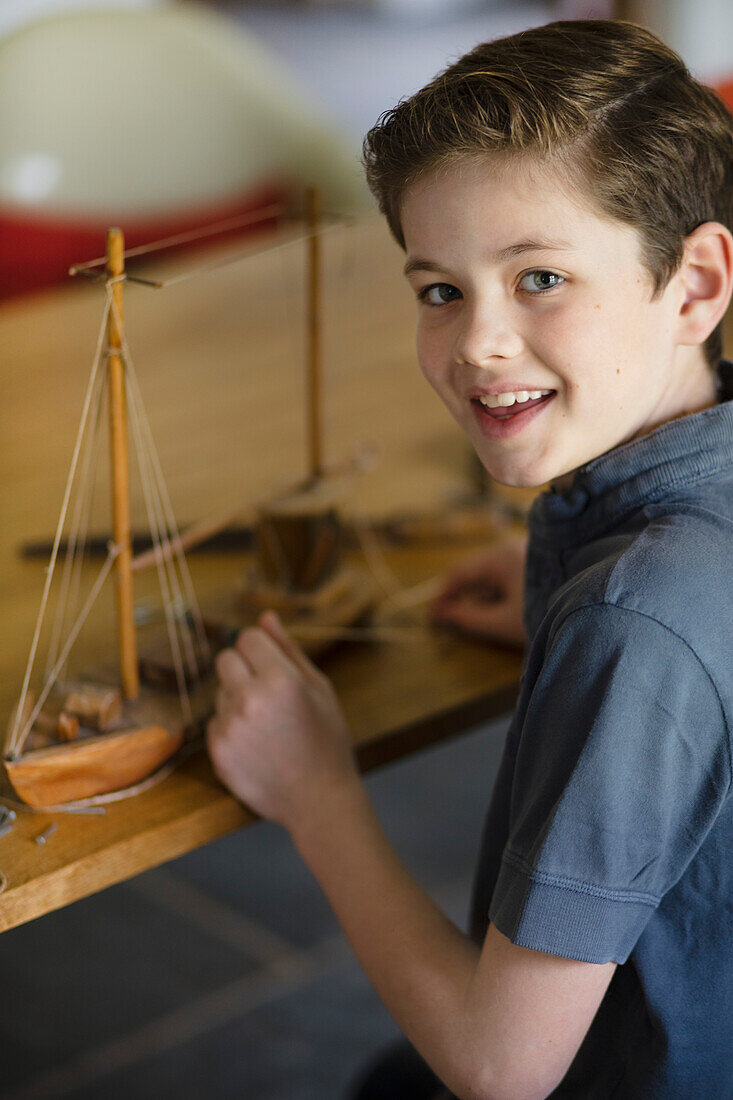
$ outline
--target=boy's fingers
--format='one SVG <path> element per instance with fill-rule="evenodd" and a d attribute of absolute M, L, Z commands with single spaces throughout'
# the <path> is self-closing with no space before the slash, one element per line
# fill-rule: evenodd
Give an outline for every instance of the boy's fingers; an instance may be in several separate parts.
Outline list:
<path fill-rule="evenodd" d="M 471 604 L 484 606 L 496 606 L 507 602 L 507 592 L 499 586 L 485 582 L 480 585 L 474 582 L 473 584 L 466 584 L 451 591 L 445 591 L 436 598 L 431 605 L 430 610 L 433 617 L 442 615 L 445 610 L 449 611 L 457 604 Z"/>
<path fill-rule="evenodd" d="M 506 584 L 514 569 L 506 562 L 502 562 L 496 555 L 479 559 L 470 560 L 459 566 L 446 577 L 439 599 L 448 596 L 453 596 L 463 591 L 479 588 L 483 588 L 487 590 L 501 590 Z"/>
<path fill-rule="evenodd" d="M 262 675 L 276 668 L 285 669 L 291 672 L 298 668 L 297 664 L 287 655 L 282 647 L 269 632 L 260 626 L 246 629 L 239 637 L 237 643 L 237 649 L 241 651 L 252 670 L 254 676 Z"/>
<path fill-rule="evenodd" d="M 227 648 L 220 651 L 215 660 L 215 665 L 219 680 L 224 687 L 230 686 L 235 687 L 243 685 L 251 680 L 251 671 L 243 651 L 240 650 L 238 638 L 235 648 Z"/>
<path fill-rule="evenodd" d="M 501 601 L 494 604 L 485 604 L 458 601 L 444 606 L 436 621 L 479 636 L 522 644 L 522 640 L 516 623 L 511 620 L 510 608 L 506 601 Z"/>
<path fill-rule="evenodd" d="M 476 583 L 486 581 L 491 582 L 497 573 L 491 562 L 484 560 L 479 561 L 467 562 L 457 567 L 445 578 L 443 591 L 459 589 Z"/>
<path fill-rule="evenodd" d="M 221 686 L 216 690 L 215 701 L 215 709 L 216 715 L 220 718 L 225 718 L 234 715 L 239 715 L 241 711 L 243 695 L 242 691 L 236 692 L 229 690 L 225 686 Z"/>
<path fill-rule="evenodd" d="M 297 643 L 287 632 L 277 614 L 272 611 L 266 611 L 260 618 L 260 624 L 262 628 L 276 643 L 299 670 L 305 675 L 311 676 L 318 671 Z"/>

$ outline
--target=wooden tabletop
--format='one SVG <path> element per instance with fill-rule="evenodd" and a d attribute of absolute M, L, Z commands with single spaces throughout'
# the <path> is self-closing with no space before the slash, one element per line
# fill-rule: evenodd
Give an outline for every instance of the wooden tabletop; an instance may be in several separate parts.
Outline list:
<path fill-rule="evenodd" d="M 302 296 L 303 246 L 294 245 L 256 260 L 244 260 L 160 291 L 133 286 L 127 293 L 126 320 L 131 349 L 176 513 L 182 524 L 240 506 L 243 522 L 251 518 L 253 501 L 304 472 Z M 401 255 L 377 220 L 326 237 L 326 461 L 338 462 L 361 442 L 377 445 L 378 466 L 354 485 L 345 504 L 350 513 L 373 517 L 440 508 L 470 490 L 470 459 L 460 433 L 419 375 L 413 352 L 413 303 L 400 275 Z M 43 582 L 44 562 L 19 557 L 20 544 L 53 535 L 99 323 L 103 296 L 97 287 L 74 286 L 7 305 L 0 314 L 3 390 L 0 408 L 0 481 L 3 491 L 3 526 L 0 532 L 0 720 L 5 721 L 19 692 Z M 0 838 L 0 871 L 8 884 L 0 897 L 0 930 L 8 929 L 179 855 L 254 820 L 219 785 L 200 751 L 160 784 L 131 799 L 107 806 L 103 816 L 19 813 L 12 832 Z M 418 612 L 409 616 L 404 633 L 392 639 L 341 644 L 320 659 L 341 697 L 362 767 L 367 770 L 510 710 L 517 691 L 520 654 L 430 629 Z M 439 575 L 471 548 L 468 544 L 428 542 L 384 549 L 386 565 L 404 588 Z M 191 556 L 191 567 L 200 597 L 236 582 L 246 564 L 243 555 L 204 552 Z M 103 598 L 78 649 L 80 663 L 99 652 L 109 636 L 110 605 Z M 102 458 L 92 528 L 102 534 L 108 526 L 107 468 Z M 133 485 L 133 526 L 144 526 L 140 491 Z M 59 826 L 43 847 L 34 840 L 52 822 Z M 194 265 L 190 257 L 165 269 L 181 271 Z M 149 598 L 142 583 L 136 599 Z"/>

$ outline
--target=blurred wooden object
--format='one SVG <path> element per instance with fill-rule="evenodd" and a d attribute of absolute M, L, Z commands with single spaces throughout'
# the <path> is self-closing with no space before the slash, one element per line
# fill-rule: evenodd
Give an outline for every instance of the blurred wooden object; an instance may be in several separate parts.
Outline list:
<path fill-rule="evenodd" d="M 312 187 L 306 189 L 304 219 L 306 233 L 305 312 L 305 360 L 304 364 L 307 473 L 304 485 L 296 486 L 260 504 L 255 532 L 255 568 L 245 581 L 244 606 L 256 612 L 270 606 L 278 611 L 287 627 L 304 622 L 311 628 L 350 626 L 360 621 L 374 607 L 379 589 L 366 572 L 344 564 L 343 518 L 340 507 L 350 485 L 342 477 L 341 484 L 328 478 L 323 459 L 324 443 L 323 411 L 324 399 L 322 341 L 324 273 L 322 259 L 323 231 L 320 194 Z"/>

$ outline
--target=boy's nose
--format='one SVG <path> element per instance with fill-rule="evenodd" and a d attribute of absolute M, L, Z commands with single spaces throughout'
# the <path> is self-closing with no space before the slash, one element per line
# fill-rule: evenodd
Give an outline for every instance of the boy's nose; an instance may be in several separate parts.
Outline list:
<path fill-rule="evenodd" d="M 480 367 L 490 365 L 494 359 L 512 359 L 521 352 L 523 345 L 522 339 L 506 318 L 498 314 L 490 315 L 483 313 L 468 317 L 455 343 L 455 357 L 457 362 Z"/>

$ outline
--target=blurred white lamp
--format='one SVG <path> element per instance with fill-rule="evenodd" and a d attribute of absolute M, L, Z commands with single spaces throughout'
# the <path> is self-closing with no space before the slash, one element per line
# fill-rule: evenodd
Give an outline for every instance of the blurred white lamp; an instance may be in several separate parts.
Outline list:
<path fill-rule="evenodd" d="M 0 297 L 22 292 L 64 277 L 68 263 L 101 254 L 106 225 L 121 224 L 130 245 L 266 206 L 309 181 L 321 187 L 326 207 L 352 211 L 365 200 L 357 157 L 312 106 L 284 70 L 258 44 L 225 18 L 183 4 L 139 10 L 105 8 L 51 17 L 23 27 L 0 40 Z"/>

